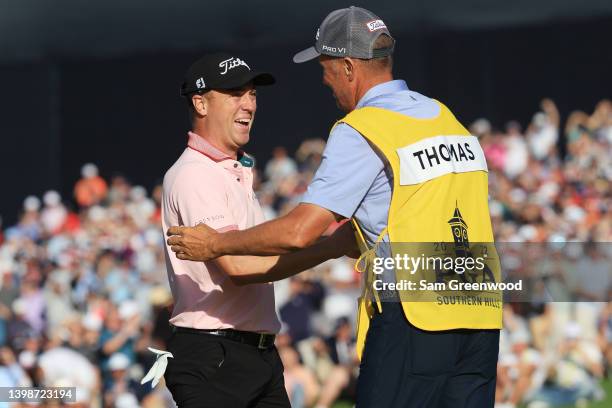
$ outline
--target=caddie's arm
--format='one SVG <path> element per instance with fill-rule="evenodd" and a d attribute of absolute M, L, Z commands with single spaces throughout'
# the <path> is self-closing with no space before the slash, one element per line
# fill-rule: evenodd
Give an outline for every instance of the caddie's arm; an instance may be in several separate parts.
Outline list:
<path fill-rule="evenodd" d="M 241 285 L 255 283 L 271 282 L 281 280 L 313 267 L 325 261 L 346 255 L 356 257 L 359 253 L 356 245 L 354 233 L 350 224 L 345 222 L 333 235 L 318 242 L 302 250 L 286 254 L 274 256 L 221 256 L 214 261 L 230 276 L 234 283 Z"/>
<path fill-rule="evenodd" d="M 172 227 L 168 229 L 168 243 L 179 259 L 206 261 L 225 255 L 253 255 L 264 256 L 284 254 L 304 249 L 312 245 L 327 229 L 336 219 L 335 214 L 329 210 L 313 204 L 302 203 L 284 216 L 242 231 L 231 231 L 220 234 L 205 225 L 199 225 L 195 227 Z"/>

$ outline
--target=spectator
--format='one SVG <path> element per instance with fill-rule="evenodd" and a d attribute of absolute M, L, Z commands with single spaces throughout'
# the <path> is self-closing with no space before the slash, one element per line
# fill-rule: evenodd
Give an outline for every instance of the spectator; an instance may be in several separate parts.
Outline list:
<path fill-rule="evenodd" d="M 110 407 L 124 405 L 128 405 L 128 398 L 133 406 L 138 406 L 138 401 L 142 399 L 146 393 L 143 386 L 133 378 L 130 378 L 128 370 L 131 364 L 130 359 L 122 353 L 115 353 L 110 358 L 108 364 L 108 370 L 110 374 L 108 380 L 105 384 L 104 398 L 105 406 Z M 136 405 L 131 401 L 135 399 Z M 131 399 L 127 395 L 133 396 Z"/>
<path fill-rule="evenodd" d="M 5 307 L 10 308 L 15 300 L 19 297 L 19 289 L 17 285 L 16 280 L 10 265 L 5 265 L 5 269 L 1 270 L 2 276 L 2 284 L 0 290 L 0 303 Z"/>
<path fill-rule="evenodd" d="M 45 206 L 41 212 L 41 223 L 46 233 L 52 235 L 60 231 L 66 221 L 68 214 L 66 209 L 61 202 L 61 196 L 55 190 L 49 190 L 44 194 L 43 199 Z"/>
<path fill-rule="evenodd" d="M 600 352 L 592 343 L 580 340 L 580 326 L 572 322 L 565 327 L 565 339 L 560 346 L 558 361 L 554 369 L 551 385 L 542 387 L 533 397 L 532 401 L 541 401 L 553 405 L 574 404 L 583 401 L 603 398 L 603 393 L 596 380 L 603 375 L 602 357 Z"/>
<path fill-rule="evenodd" d="M 320 298 L 320 291 L 311 291 L 307 289 L 311 284 L 305 281 L 299 276 L 290 279 L 290 290 L 289 299 L 280 310 L 280 315 L 283 322 L 287 324 L 290 337 L 296 343 L 311 336 L 312 330 L 310 319 L 316 309 L 317 303 Z"/>
<path fill-rule="evenodd" d="M 317 397 L 319 392 L 319 385 L 313 373 L 307 368 L 300 364 L 297 352 L 292 347 L 283 347 L 278 351 L 284 366 L 284 370 L 285 384 L 292 408 L 305 408 L 312 405 Z"/>
<path fill-rule="evenodd" d="M 40 237 L 42 230 L 40 224 L 40 216 L 39 211 L 41 203 L 37 197 L 33 196 L 29 196 L 24 200 L 23 207 L 23 213 L 17 225 L 7 229 L 6 236 L 8 239 L 13 238 L 20 238 L 35 241 Z"/>
<path fill-rule="evenodd" d="M 54 331 L 58 329 L 66 319 L 70 318 L 73 312 L 72 303 L 70 297 L 70 293 L 71 277 L 68 271 L 55 270 L 47 280 L 44 293 L 44 299 L 46 306 L 47 332 L 50 337 L 54 336 Z"/>
<path fill-rule="evenodd" d="M 527 138 L 530 150 L 533 156 L 537 160 L 545 160 L 543 159 L 554 157 L 553 153 L 557 145 L 559 136 L 558 133 L 560 120 L 559 113 L 555 104 L 551 99 L 542 99 L 541 104 L 542 112 L 539 112 L 534 115 L 532 122 L 527 132 Z"/>
<path fill-rule="evenodd" d="M 101 359 L 101 368 L 106 371 L 110 356 L 119 351 L 128 358 L 131 364 L 135 361 L 135 341 L 139 331 L 140 320 L 140 316 L 132 310 L 125 310 L 133 307 L 129 304 L 124 307 L 122 314 L 114 305 L 110 305 L 99 340 L 102 353 L 105 357 Z"/>
<path fill-rule="evenodd" d="M 31 380 L 16 359 L 13 350 L 8 347 L 0 347 L 0 387 L 24 387 L 32 385 Z M 9 407 L 9 404 L 4 402 L 0 402 L 0 408 Z"/>
<path fill-rule="evenodd" d="M 86 208 L 99 203 L 106 198 L 107 192 L 107 185 L 105 180 L 98 175 L 98 170 L 97 166 L 91 163 L 87 163 L 82 167 L 81 172 L 82 178 L 75 184 L 74 193 L 77 204 L 82 208 Z"/>
<path fill-rule="evenodd" d="M 511 179 L 513 179 L 523 172 L 526 168 L 528 163 L 528 149 L 523 135 L 519 132 L 519 128 L 515 127 L 509 127 L 509 132 L 504 139 L 505 150 L 504 169 L 505 174 Z"/>
<path fill-rule="evenodd" d="M 155 214 L 155 203 L 147 197 L 147 193 L 145 188 L 141 186 L 135 186 L 130 191 L 130 200 L 125 209 L 134 222 L 139 228 L 143 228 L 147 226 L 150 219 Z"/>
<path fill-rule="evenodd" d="M 87 402 L 86 406 L 91 406 L 100 390 L 99 374 L 97 369 L 84 357 L 77 352 L 64 347 L 59 347 L 44 352 L 38 358 L 38 377 L 35 382 L 41 386 L 48 387 L 57 386 L 76 387 L 76 401 Z"/>
<path fill-rule="evenodd" d="M 297 173 L 297 166 L 294 160 L 288 157 L 287 151 L 284 147 L 278 146 L 273 149 L 273 157 L 268 162 L 265 169 L 265 176 L 271 181 L 274 186 L 278 185 L 281 180 L 291 177 Z"/>

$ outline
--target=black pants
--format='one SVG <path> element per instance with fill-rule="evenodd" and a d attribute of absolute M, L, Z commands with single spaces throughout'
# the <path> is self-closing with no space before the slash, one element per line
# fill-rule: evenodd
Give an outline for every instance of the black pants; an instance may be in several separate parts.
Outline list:
<path fill-rule="evenodd" d="M 264 350 L 212 335 L 185 333 L 173 333 L 167 348 L 175 357 L 168 359 L 168 366 L 164 376 L 166 384 L 179 408 L 252 408 L 287 408 L 291 406 L 284 386 L 283 366 L 278 353 L 275 347 Z"/>
<path fill-rule="evenodd" d="M 371 320 L 361 364 L 357 388 L 357 408 L 463 408 L 486 408 L 494 406 L 497 361 L 499 345 L 499 330 L 453 330 L 437 332 L 423 331 L 413 326 L 406 320 L 400 303 L 392 302 L 382 304 L 383 314 L 375 314 Z"/>

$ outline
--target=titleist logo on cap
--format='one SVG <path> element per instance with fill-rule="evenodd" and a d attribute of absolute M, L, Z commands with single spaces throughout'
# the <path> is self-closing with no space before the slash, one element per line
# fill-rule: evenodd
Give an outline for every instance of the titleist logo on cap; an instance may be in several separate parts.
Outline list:
<path fill-rule="evenodd" d="M 378 19 L 379 20 L 374 20 L 366 23 L 367 26 L 370 32 L 372 32 L 381 29 L 386 28 L 386 26 L 382 20 Z"/>
<path fill-rule="evenodd" d="M 238 58 L 234 57 L 227 59 L 219 63 L 219 66 L 222 70 L 221 75 L 224 75 L 230 70 L 241 65 L 246 67 L 250 72 L 250 67 L 242 60 Z"/>

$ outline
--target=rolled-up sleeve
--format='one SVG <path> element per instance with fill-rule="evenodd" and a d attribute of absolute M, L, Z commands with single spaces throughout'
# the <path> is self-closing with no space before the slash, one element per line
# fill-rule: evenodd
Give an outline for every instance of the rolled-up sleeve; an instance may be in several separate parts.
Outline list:
<path fill-rule="evenodd" d="M 318 205 L 346 218 L 352 217 L 376 178 L 384 168 L 384 163 L 362 135 L 345 123 L 341 123 L 332 130 L 325 148 L 320 166 L 301 201 L 307 203 Z"/>

